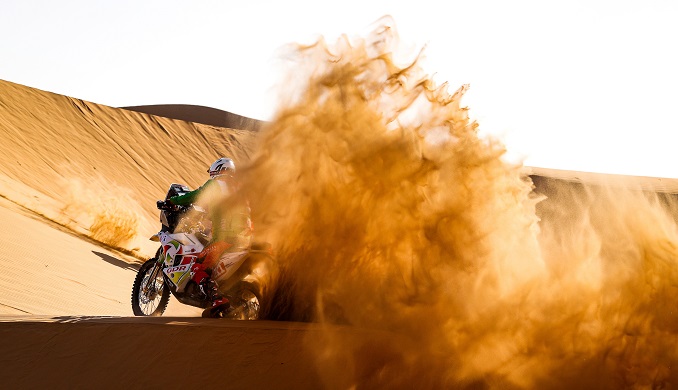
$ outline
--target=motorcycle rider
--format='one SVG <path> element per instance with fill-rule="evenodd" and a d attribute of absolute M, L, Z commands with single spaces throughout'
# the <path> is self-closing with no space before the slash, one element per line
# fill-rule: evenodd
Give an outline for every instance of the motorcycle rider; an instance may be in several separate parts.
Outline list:
<path fill-rule="evenodd" d="M 212 224 L 212 239 L 198 256 L 197 260 L 191 267 L 192 279 L 206 298 L 212 302 L 212 307 L 206 309 L 207 314 L 213 315 L 228 308 L 229 300 L 218 293 L 217 284 L 211 277 L 212 269 L 216 264 L 221 255 L 227 252 L 235 252 L 245 250 L 249 247 L 252 230 L 249 206 L 236 195 L 238 185 L 235 179 L 235 165 L 232 159 L 223 156 L 212 163 L 208 170 L 210 177 L 201 187 L 185 194 L 169 198 L 166 203 L 170 205 L 186 205 L 197 203 L 205 206 L 209 213 Z"/>

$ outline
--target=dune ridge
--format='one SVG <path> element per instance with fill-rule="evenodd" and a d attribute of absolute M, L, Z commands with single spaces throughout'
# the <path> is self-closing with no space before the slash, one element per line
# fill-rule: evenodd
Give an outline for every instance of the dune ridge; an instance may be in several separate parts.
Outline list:
<path fill-rule="evenodd" d="M 181 104 L 159 104 L 155 105 L 131 106 L 121 107 L 122 109 L 145 113 L 153 115 L 214 126 L 245 130 L 251 130 L 255 131 L 260 130 L 265 122 L 255 119 L 239 115 L 229 112 L 209 107 L 195 105 Z"/>

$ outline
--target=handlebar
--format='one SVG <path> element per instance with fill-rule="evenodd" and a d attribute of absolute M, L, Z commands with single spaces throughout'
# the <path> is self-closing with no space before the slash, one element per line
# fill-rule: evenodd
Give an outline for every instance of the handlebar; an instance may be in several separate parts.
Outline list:
<path fill-rule="evenodd" d="M 167 201 L 157 200 L 156 205 L 159 210 L 174 211 L 179 211 L 191 208 L 198 212 L 205 213 L 206 211 L 205 209 L 197 205 L 193 204 L 187 205 L 185 206 L 172 204 Z"/>
<path fill-rule="evenodd" d="M 174 205 L 170 203 L 167 201 L 157 200 L 156 205 L 159 210 L 163 210 L 172 211 L 177 209 L 181 206 Z"/>

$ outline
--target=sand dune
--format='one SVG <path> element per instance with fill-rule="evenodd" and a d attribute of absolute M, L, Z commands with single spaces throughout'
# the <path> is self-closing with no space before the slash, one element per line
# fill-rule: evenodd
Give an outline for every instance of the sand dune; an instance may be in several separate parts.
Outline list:
<path fill-rule="evenodd" d="M 132 232 L 133 242 L 115 242 L 111 243 L 129 249 L 140 247 L 143 255 L 153 254 L 152 250 L 143 251 L 146 238 L 156 229 L 157 213 L 154 200 L 161 199 L 171 182 L 180 182 L 195 188 L 207 180 L 206 167 L 219 156 L 227 155 L 239 162 L 247 159 L 251 133 L 243 130 L 227 129 L 155 116 L 127 110 L 117 109 L 26 87 L 5 81 L 0 81 L 0 128 L 3 138 L 0 149 L 0 194 L 26 207 L 87 235 L 93 235 L 89 228 L 98 222 L 107 226 L 102 230 Z"/>
<path fill-rule="evenodd" d="M 0 301 L 0 314 L 103 315 L 130 315 L 131 311 L 125 296 L 129 288 L 124 287 L 125 282 L 131 282 L 135 272 L 135 260 L 110 251 L 63 230 L 47 226 L 46 221 L 4 199 L 0 199 L 0 238 L 0 261 L 4 267 L 0 279 L 0 290 L 2 294 Z"/>

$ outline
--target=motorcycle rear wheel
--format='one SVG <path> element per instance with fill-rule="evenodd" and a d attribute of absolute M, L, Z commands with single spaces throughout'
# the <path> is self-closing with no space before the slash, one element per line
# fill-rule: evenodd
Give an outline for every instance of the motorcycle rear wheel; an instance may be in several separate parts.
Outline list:
<path fill-rule="evenodd" d="M 260 295 L 257 288 L 252 284 L 244 282 L 245 283 L 241 283 L 235 294 L 231 298 L 231 309 L 228 313 L 227 317 L 231 319 L 242 320 L 256 320 L 260 318 Z"/>
<path fill-rule="evenodd" d="M 154 258 L 147 261 L 142 265 L 137 274 L 134 282 L 131 297 L 131 301 L 133 312 L 135 316 L 161 316 L 165 310 L 169 301 L 170 291 L 165 285 L 162 275 L 162 270 L 155 267 L 157 260 Z M 154 280 L 149 280 L 153 276 Z M 153 275 L 154 271 L 157 274 Z"/>

